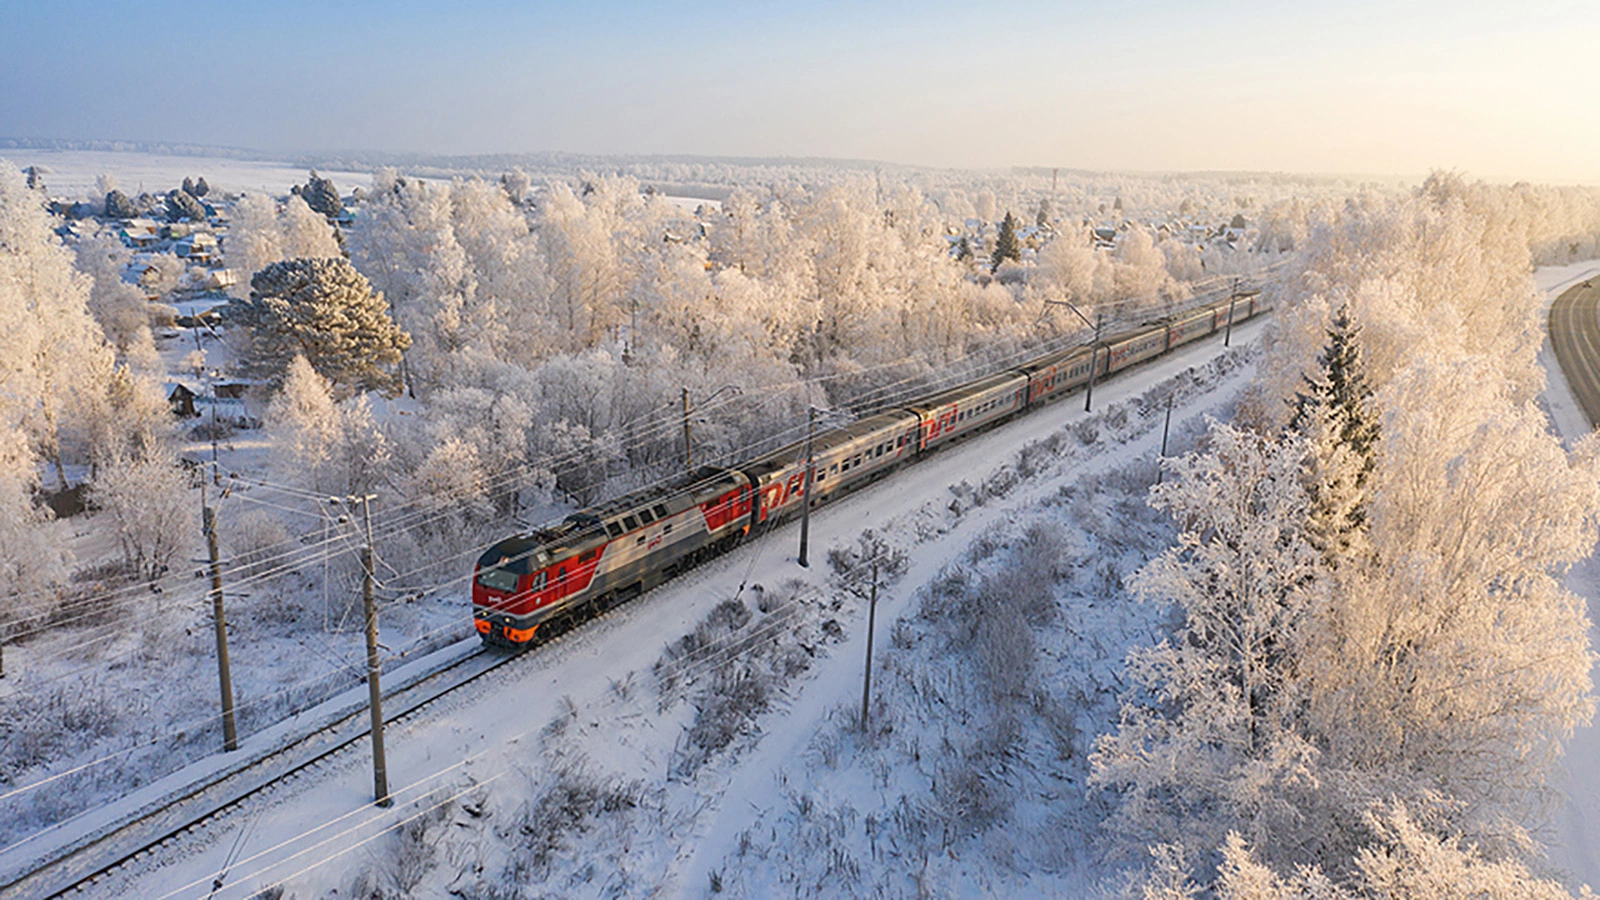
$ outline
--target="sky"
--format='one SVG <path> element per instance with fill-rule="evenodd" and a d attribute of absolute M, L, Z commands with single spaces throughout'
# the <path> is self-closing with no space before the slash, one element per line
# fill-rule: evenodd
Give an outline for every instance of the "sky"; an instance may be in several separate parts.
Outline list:
<path fill-rule="evenodd" d="M 1233 170 L 1414 175 L 1443 167 L 1481 178 L 1600 184 L 1600 1 L 1532 0 L 1513 2 L 1208 2 L 1157 0 L 1070 2 L 683 2 L 308 2 L 167 4 L 0 0 L 0 137 L 184 142 L 278 151 L 368 150 L 456 154 L 536 152 L 832 157 L 963 168 L 1037 166 L 1126 171 Z"/>

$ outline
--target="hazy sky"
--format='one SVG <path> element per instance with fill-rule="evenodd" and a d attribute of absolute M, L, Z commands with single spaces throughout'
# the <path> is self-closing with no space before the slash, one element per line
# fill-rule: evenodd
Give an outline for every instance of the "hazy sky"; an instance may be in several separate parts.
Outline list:
<path fill-rule="evenodd" d="M 0 0 L 0 136 L 181 141 L 276 150 L 348 148 L 455 153 L 543 151 L 845 157 L 958 167 L 1032 165 L 1121 170 L 1230 169 L 1413 174 L 1444 166 L 1487 178 L 1600 183 L 1600 0 L 1467 2 L 1180 2 L 1128 0 L 1053 3 L 669 3 L 353 2 L 151 3 Z"/>

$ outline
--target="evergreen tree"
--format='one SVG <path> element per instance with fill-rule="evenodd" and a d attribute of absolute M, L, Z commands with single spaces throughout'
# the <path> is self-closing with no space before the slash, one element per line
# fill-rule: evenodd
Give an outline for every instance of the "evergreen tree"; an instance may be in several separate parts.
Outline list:
<path fill-rule="evenodd" d="M 195 181 L 193 189 L 188 191 L 196 198 L 204 198 L 209 192 L 209 186 L 202 175 Z"/>
<path fill-rule="evenodd" d="M 974 256 L 970 237 L 963 235 L 958 242 L 957 251 L 957 259 L 964 262 L 971 260 Z"/>
<path fill-rule="evenodd" d="M 1380 428 L 1361 353 L 1360 328 L 1351 319 L 1348 306 L 1341 306 L 1328 329 L 1324 351 L 1318 356 L 1315 373 L 1304 375 L 1304 389 L 1296 393 L 1290 429 L 1305 437 L 1310 448 L 1309 489 L 1313 499 L 1311 529 L 1314 543 L 1334 562 L 1348 552 L 1364 526 L 1369 486 L 1376 464 Z"/>
<path fill-rule="evenodd" d="M 26 185 L 28 189 L 44 192 L 46 188 L 41 172 L 37 166 L 29 166 L 24 171 L 26 175 Z"/>
<path fill-rule="evenodd" d="M 1036 215 L 1036 225 L 1043 228 L 1048 226 L 1051 212 L 1051 207 L 1048 198 L 1043 198 L 1040 202 Z"/>
<path fill-rule="evenodd" d="M 139 209 L 129 197 L 119 190 L 113 189 L 106 194 L 105 201 L 105 214 L 107 218 L 118 219 L 130 219 L 138 217 Z"/>
<path fill-rule="evenodd" d="M 1020 247 L 1015 234 L 1016 222 L 1012 213 L 1008 211 L 1000 226 L 991 260 L 991 268 L 996 271 L 1006 259 L 1020 261 Z"/>
<path fill-rule="evenodd" d="M 181 185 L 181 190 L 185 193 L 195 197 L 195 184 L 192 178 L 188 177 L 185 177 Z"/>
<path fill-rule="evenodd" d="M 337 217 L 343 210 L 343 204 L 338 192 L 332 181 L 320 177 L 315 170 L 310 170 L 307 184 L 294 187 L 291 192 L 303 198 L 311 209 L 329 218 Z"/>
<path fill-rule="evenodd" d="M 200 222 L 206 220 L 206 215 L 204 207 L 195 197 L 183 190 L 174 190 L 167 195 L 166 202 L 166 210 L 168 219 L 175 222 L 187 218 L 192 221 Z"/>
<path fill-rule="evenodd" d="M 281 381 L 291 360 L 300 354 L 342 394 L 370 390 L 398 393 L 402 385 L 396 371 L 402 352 L 410 347 L 412 339 L 393 322 L 382 293 L 374 293 L 369 282 L 345 258 L 293 258 L 268 265 L 252 277 L 250 298 L 230 302 L 226 316 L 246 333 L 248 345 L 243 355 L 246 370 Z"/>

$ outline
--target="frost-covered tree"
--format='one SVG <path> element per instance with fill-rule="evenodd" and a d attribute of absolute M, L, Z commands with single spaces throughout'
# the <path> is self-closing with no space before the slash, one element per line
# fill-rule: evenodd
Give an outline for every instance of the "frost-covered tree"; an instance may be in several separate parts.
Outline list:
<path fill-rule="evenodd" d="M 229 321 L 245 334 L 240 361 L 245 369 L 279 381 L 293 357 L 301 355 L 341 393 L 371 390 L 398 392 L 401 387 L 396 369 L 403 351 L 410 346 L 410 337 L 393 323 L 382 295 L 373 291 L 368 281 L 343 258 L 286 260 L 271 264 L 252 277 L 250 299 L 232 301 L 226 310 Z"/>
<path fill-rule="evenodd" d="M 93 278 L 88 307 L 108 339 L 125 353 L 135 344 L 150 341 L 148 303 L 143 292 L 123 278 L 132 254 L 112 232 L 102 230 L 80 240 L 75 247 L 77 269 Z"/>
<path fill-rule="evenodd" d="M 1311 692 L 1301 660 L 1307 629 L 1325 596 L 1320 557 L 1305 531 L 1308 500 L 1302 481 L 1303 448 L 1296 439 L 1273 440 L 1217 422 L 1210 429 L 1210 449 L 1165 462 L 1173 477 L 1152 489 L 1151 504 L 1170 513 L 1182 529 L 1176 545 L 1135 573 L 1131 586 L 1143 600 L 1176 603 L 1184 621 L 1170 640 L 1130 655 L 1128 668 L 1144 692 L 1125 701 L 1117 731 L 1101 737 L 1092 758 L 1093 782 L 1118 792 L 1112 827 L 1144 843 L 1182 843 L 1201 848 L 1218 847 L 1229 830 L 1241 830 L 1254 842 L 1296 853 L 1321 821 L 1306 821 L 1315 804 L 1316 781 L 1309 768 L 1317 756 L 1303 717 Z"/>
<path fill-rule="evenodd" d="M 290 360 L 280 389 L 269 405 L 266 421 L 279 452 L 274 457 L 283 466 L 279 476 L 293 477 L 295 482 L 319 490 L 323 487 L 322 470 L 332 459 L 342 435 L 343 423 L 329 384 L 302 355 L 297 354 Z"/>
<path fill-rule="evenodd" d="M 34 454 L 51 462 L 59 486 L 66 482 L 62 443 L 72 432 L 77 412 L 97 390 L 88 380 L 92 371 L 109 371 L 112 353 L 88 310 L 91 280 L 73 270 L 72 254 L 55 236 L 39 195 L 27 189 L 17 169 L 0 159 L 0 431 L 17 430 L 27 434 Z"/>
<path fill-rule="evenodd" d="M 295 186 L 291 192 L 304 200 L 311 209 L 321 215 L 331 218 L 338 216 L 343 210 L 343 204 L 338 192 L 331 180 L 319 177 L 315 170 L 310 170 L 307 184 Z"/>
<path fill-rule="evenodd" d="M 90 493 L 92 503 L 106 513 L 114 522 L 126 565 L 140 577 L 153 582 L 165 573 L 176 556 L 190 544 L 195 533 L 193 507 L 188 496 L 188 478 L 169 452 L 158 452 L 142 456 L 118 455 L 99 468 Z"/>
<path fill-rule="evenodd" d="M 284 204 L 278 225 L 282 239 L 281 247 L 284 258 L 330 258 L 344 255 L 332 228 L 324 217 L 313 210 L 303 197 L 291 196 Z"/>
<path fill-rule="evenodd" d="M 196 222 L 203 222 L 206 218 L 205 209 L 197 199 L 185 190 L 180 189 L 169 192 L 165 201 L 166 215 L 169 220 L 175 222 L 185 219 Z"/>
<path fill-rule="evenodd" d="M 196 180 L 192 189 L 187 187 L 184 189 L 197 198 L 203 198 L 209 194 L 210 190 L 209 186 L 204 176 L 200 176 Z"/>
<path fill-rule="evenodd" d="M 1371 388 L 1368 383 L 1361 355 L 1360 328 L 1351 321 L 1348 307 L 1341 307 L 1328 329 L 1326 349 L 1317 357 L 1315 369 L 1304 376 L 1305 388 L 1296 392 L 1289 428 L 1304 436 L 1310 449 L 1308 480 L 1313 500 L 1311 529 L 1314 541 L 1333 564 L 1351 554 L 1351 543 L 1364 525 L 1381 430 Z"/>
<path fill-rule="evenodd" d="M 114 219 L 132 219 L 141 215 L 141 211 L 135 203 L 125 194 L 119 190 L 113 188 L 104 195 L 104 208 L 106 217 Z"/>

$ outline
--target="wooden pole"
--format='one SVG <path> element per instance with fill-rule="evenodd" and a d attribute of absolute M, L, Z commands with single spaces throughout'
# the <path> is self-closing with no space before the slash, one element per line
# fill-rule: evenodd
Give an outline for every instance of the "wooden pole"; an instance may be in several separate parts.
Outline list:
<path fill-rule="evenodd" d="M 367 495 L 359 498 L 363 508 L 366 541 L 361 557 L 363 568 L 363 598 L 366 621 L 365 631 L 367 659 L 367 674 L 373 755 L 374 796 L 376 804 L 381 807 L 390 807 L 393 801 L 388 792 L 383 733 L 383 722 L 378 649 L 378 628 L 374 594 L 375 569 L 369 505 L 374 495 Z"/>
<path fill-rule="evenodd" d="M 868 733 L 869 718 L 870 686 L 875 623 L 875 611 L 878 589 L 878 560 L 874 559 L 872 566 L 872 579 L 870 587 L 869 616 L 866 640 L 866 655 L 861 715 L 861 725 L 863 733 Z"/>
<path fill-rule="evenodd" d="M 237 735 L 224 606 L 224 596 L 215 510 L 207 504 L 205 478 L 201 480 L 203 528 L 208 548 L 213 614 L 214 621 L 225 750 L 230 752 L 237 749 Z"/>
<path fill-rule="evenodd" d="M 803 567 L 809 567 L 808 554 L 809 523 L 812 485 L 814 468 L 813 444 L 816 409 L 812 406 L 808 411 L 808 427 L 806 445 L 806 463 L 803 481 L 802 516 L 798 562 Z"/>

